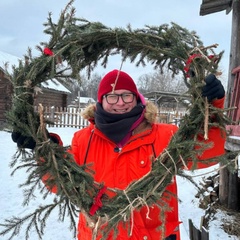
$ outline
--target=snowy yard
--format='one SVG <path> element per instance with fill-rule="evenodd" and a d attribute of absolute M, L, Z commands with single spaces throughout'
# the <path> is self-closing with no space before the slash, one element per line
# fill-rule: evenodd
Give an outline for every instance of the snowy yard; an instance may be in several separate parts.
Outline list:
<path fill-rule="evenodd" d="M 26 179 L 26 173 L 21 170 L 17 171 L 14 176 L 10 176 L 12 170 L 9 165 L 16 150 L 16 145 L 12 142 L 10 133 L 4 131 L 0 131 L 0 176 L 0 181 L 1 185 L 0 192 L 0 196 L 1 216 L 0 223 L 3 223 L 5 219 L 9 219 L 13 216 L 19 216 L 17 217 L 25 216 L 28 212 L 33 212 L 36 207 L 42 204 L 51 203 L 53 198 L 51 196 L 44 200 L 42 198 L 40 194 L 36 195 L 35 200 L 30 202 L 30 204 L 26 207 L 22 207 L 23 197 L 22 189 L 19 188 L 19 184 L 23 183 Z M 199 228 L 201 218 L 204 214 L 204 211 L 198 207 L 198 201 L 195 197 L 197 190 L 193 185 L 181 177 L 177 177 L 178 185 L 179 198 L 181 201 L 179 207 L 181 222 L 182 220 L 181 229 L 182 240 L 189 240 L 188 233 L 188 219 L 192 219 L 194 224 Z M 72 232 L 69 229 L 69 222 L 59 222 L 58 219 L 58 210 L 54 214 L 50 215 L 42 240 L 68 240 L 75 239 Z M 228 236 L 221 228 L 222 221 L 228 217 L 224 214 L 220 212 L 215 215 L 215 219 L 210 222 L 209 233 L 210 231 L 210 240 L 237 240 L 238 238 L 232 236 Z M 61 136 L 65 145 L 69 145 L 73 134 L 77 130 L 74 128 L 50 128 L 49 131 L 57 133 Z M 195 181 L 197 182 L 201 180 L 203 176 L 201 175 L 209 172 L 214 169 L 213 167 L 208 169 L 195 171 L 194 176 Z M 20 233 L 21 234 L 13 239 L 24 240 L 24 228 Z M 30 240 L 38 239 L 35 233 L 31 232 Z M 1 240 L 7 240 L 9 236 L 0 237 Z M 0 231 L 2 231 L 1 226 Z"/>

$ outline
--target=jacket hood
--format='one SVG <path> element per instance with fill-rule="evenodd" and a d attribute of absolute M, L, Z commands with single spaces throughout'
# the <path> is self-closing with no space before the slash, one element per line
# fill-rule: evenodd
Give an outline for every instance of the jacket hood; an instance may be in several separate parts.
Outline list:
<path fill-rule="evenodd" d="M 158 112 L 157 108 L 155 104 L 149 101 L 147 101 L 145 110 L 144 117 L 145 118 L 147 122 L 151 124 L 156 122 L 157 120 L 157 112 Z M 89 104 L 91 105 L 87 106 L 85 110 L 81 114 L 83 118 L 89 120 L 90 122 L 94 122 L 94 113 L 96 110 L 96 104 Z"/>

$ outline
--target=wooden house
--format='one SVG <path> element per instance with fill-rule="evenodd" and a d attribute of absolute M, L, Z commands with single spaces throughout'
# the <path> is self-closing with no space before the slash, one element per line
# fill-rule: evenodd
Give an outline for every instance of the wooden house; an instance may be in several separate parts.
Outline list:
<path fill-rule="evenodd" d="M 12 70 L 12 66 L 15 65 L 17 66 L 20 59 L 19 58 L 4 52 L 0 52 L 0 126 L 2 126 L 6 121 L 6 117 L 5 115 L 7 111 L 11 108 L 12 102 L 13 87 L 6 74 L 6 66 L 8 71 L 10 74 Z"/>
<path fill-rule="evenodd" d="M 12 101 L 13 87 L 6 74 L 6 70 L 5 66 L 8 65 L 7 71 L 11 74 L 11 70 L 13 65 L 18 66 L 19 58 L 9 54 L 0 51 L 0 126 L 1 128 L 6 125 L 6 112 L 10 110 L 12 105 Z M 64 108 L 67 107 L 67 99 L 70 91 L 61 84 L 56 80 L 49 80 L 41 84 L 40 90 L 36 96 L 34 105 L 37 106 L 40 102 L 43 106 L 50 107 L 60 107 Z"/>
<path fill-rule="evenodd" d="M 47 107 L 51 107 L 53 106 L 55 107 L 66 108 L 67 106 L 67 104 L 68 96 L 71 92 L 60 83 L 57 80 L 53 79 L 54 80 L 49 80 L 41 84 L 41 90 L 36 96 L 34 105 L 37 106 L 40 102 L 43 106 Z"/>

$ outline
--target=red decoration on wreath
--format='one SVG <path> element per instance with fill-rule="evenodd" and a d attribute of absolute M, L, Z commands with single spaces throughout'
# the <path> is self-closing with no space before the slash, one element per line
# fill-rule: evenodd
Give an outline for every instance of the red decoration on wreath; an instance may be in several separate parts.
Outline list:
<path fill-rule="evenodd" d="M 51 49 L 47 48 L 44 48 L 43 52 L 44 54 L 49 56 L 53 56 L 54 54 Z"/>
<path fill-rule="evenodd" d="M 184 68 L 184 70 L 186 73 L 186 77 L 190 77 L 189 73 L 190 67 L 191 64 L 194 59 L 198 57 L 202 57 L 202 55 L 200 54 L 194 54 L 190 56 L 189 57 L 186 62 L 186 64 Z M 214 55 L 209 55 L 208 58 L 210 59 L 214 59 L 214 62 L 218 61 L 217 60 L 216 56 Z"/>
<path fill-rule="evenodd" d="M 101 203 L 101 198 L 103 194 L 104 194 L 107 189 L 106 185 L 105 187 L 104 185 L 99 191 L 95 198 L 94 197 L 94 202 L 89 211 L 89 213 L 92 217 L 96 212 L 97 210 L 103 206 L 102 201 Z"/>
<path fill-rule="evenodd" d="M 218 56 L 214 55 L 209 55 L 208 57 L 209 59 L 213 59 L 213 61 L 215 64 L 218 60 L 219 59 Z"/>
<path fill-rule="evenodd" d="M 186 71 L 186 76 L 189 77 L 191 76 L 188 74 L 188 73 L 190 69 L 190 66 L 193 60 L 197 57 L 201 57 L 201 54 L 194 54 L 190 56 L 189 56 L 188 60 L 187 58 L 186 64 L 184 68 L 185 73 Z"/>

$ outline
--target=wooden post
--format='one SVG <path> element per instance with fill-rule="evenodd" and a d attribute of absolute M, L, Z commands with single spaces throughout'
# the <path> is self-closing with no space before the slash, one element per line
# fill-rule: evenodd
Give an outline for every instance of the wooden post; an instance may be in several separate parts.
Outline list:
<path fill-rule="evenodd" d="M 54 126 L 55 120 L 55 108 L 53 105 L 50 109 L 49 107 L 50 115 L 49 113 L 50 118 L 50 122 L 51 120 L 53 122 L 53 126 Z"/>
<path fill-rule="evenodd" d="M 240 6 L 240 1 L 233 1 L 232 12 L 232 24 L 231 39 L 231 43 L 229 61 L 229 73 L 228 80 L 227 93 L 226 97 L 225 106 L 228 107 L 230 103 L 232 92 L 233 94 L 234 80 L 234 75 L 232 75 L 232 70 L 240 65 L 240 10 L 239 12 Z"/>
<path fill-rule="evenodd" d="M 220 170 L 219 183 L 219 198 L 220 204 L 227 206 L 228 204 L 228 198 L 229 188 L 228 190 L 229 184 L 229 172 L 227 168 L 224 168 Z"/>
<path fill-rule="evenodd" d="M 235 173 L 230 173 L 229 176 L 229 187 L 228 204 L 228 208 L 234 210 L 239 210 L 239 204 L 238 181 L 238 174 L 237 172 Z"/>
<path fill-rule="evenodd" d="M 231 100 L 231 96 L 234 94 L 234 90 L 237 91 L 234 87 L 234 80 L 235 76 L 232 74 L 232 70 L 240 65 L 240 10 L 239 12 L 240 6 L 240 1 L 233 1 L 232 10 L 232 29 L 230 54 L 229 63 L 229 70 L 228 83 L 227 94 L 225 104 L 226 107 L 230 107 Z M 220 171 L 220 180 L 219 195 L 220 203 L 227 204 L 228 208 L 235 210 L 239 209 L 239 203 L 238 182 L 238 177 L 237 173 L 235 174 L 230 173 L 228 182 L 226 180 L 227 174 L 227 170 Z M 221 179 L 226 182 L 222 183 L 222 187 L 223 186 L 227 188 L 228 183 L 229 191 L 221 188 Z M 240 101 L 239 96 L 236 100 L 237 104 Z M 226 203 L 226 195 L 228 195 L 228 200 Z M 234 119 L 235 121 L 239 121 L 239 119 Z"/>
<path fill-rule="evenodd" d="M 220 170 L 219 187 L 219 198 L 220 204 L 224 205 L 230 209 L 239 211 L 240 199 L 239 193 L 238 176 L 238 171 L 234 172 L 235 173 L 230 172 L 227 168 L 224 168 Z M 237 157 L 233 153 L 232 157 L 230 153 L 229 157 L 229 161 L 232 161 L 234 157 Z M 236 163 L 237 164 L 236 169 L 238 169 L 238 164 Z"/>

